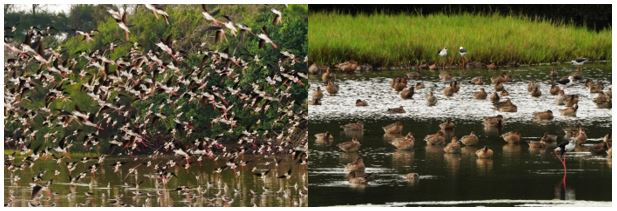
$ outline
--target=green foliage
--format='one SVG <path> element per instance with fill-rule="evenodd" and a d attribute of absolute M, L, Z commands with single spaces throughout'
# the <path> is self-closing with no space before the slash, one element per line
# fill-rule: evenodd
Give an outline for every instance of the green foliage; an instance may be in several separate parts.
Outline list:
<path fill-rule="evenodd" d="M 423 16 L 403 14 L 394 15 L 378 14 L 368 15 L 364 14 L 355 16 L 335 13 L 316 13 L 309 16 L 310 59 L 314 62 L 325 64 L 333 64 L 352 59 L 360 62 L 381 66 L 417 64 L 421 62 L 438 61 L 437 50 L 445 47 L 449 49 L 449 57 L 453 58 L 460 46 L 464 46 L 469 51 L 468 58 L 474 61 L 504 63 L 514 62 L 525 63 L 535 63 L 559 61 L 567 61 L 580 56 L 587 57 L 593 60 L 611 60 L 611 29 L 596 32 L 564 23 L 552 23 L 548 21 L 517 16 L 496 14 L 490 15 L 462 14 L 456 15 L 436 14 Z"/>

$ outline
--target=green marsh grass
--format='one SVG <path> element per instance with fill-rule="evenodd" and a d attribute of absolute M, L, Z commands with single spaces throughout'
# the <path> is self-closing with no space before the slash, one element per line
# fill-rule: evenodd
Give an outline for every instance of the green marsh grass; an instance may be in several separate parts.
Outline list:
<path fill-rule="evenodd" d="M 377 66 L 403 66 L 421 63 L 442 62 L 437 54 L 438 49 L 446 47 L 449 51 L 448 62 L 459 62 L 458 48 L 463 45 L 468 51 L 467 60 L 503 64 L 514 62 L 525 64 L 532 64 L 550 62 L 566 62 L 580 56 L 595 60 L 611 60 L 612 33 L 610 28 L 598 32 L 566 23 L 556 23 L 546 20 L 513 15 L 492 14 L 488 15 L 463 13 L 455 15 L 437 14 L 429 15 L 401 14 L 391 15 L 378 13 L 369 15 L 363 14 L 353 16 L 334 12 L 321 12 L 309 14 L 309 57 L 312 62 L 329 65 L 352 59 L 362 63 L 366 63 Z"/>

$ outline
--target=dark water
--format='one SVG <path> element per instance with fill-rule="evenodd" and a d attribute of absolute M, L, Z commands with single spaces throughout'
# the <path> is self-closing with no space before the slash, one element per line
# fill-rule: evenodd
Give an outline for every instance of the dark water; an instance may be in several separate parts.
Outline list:
<path fill-rule="evenodd" d="M 525 79 L 546 80 L 546 76 L 533 70 L 518 69 L 510 71 L 515 80 L 505 85 L 511 98 L 519 107 L 519 112 L 512 114 L 497 112 L 481 104 L 475 107 L 448 111 L 426 111 L 422 91 L 419 97 L 402 104 L 409 113 L 397 115 L 380 114 L 386 108 L 355 108 L 349 104 L 336 102 L 362 96 L 369 101 L 369 105 L 384 106 L 394 105 L 400 100 L 394 91 L 388 90 L 390 77 L 405 75 L 402 73 L 378 73 L 340 77 L 339 84 L 344 84 L 339 92 L 356 93 L 354 97 L 344 96 L 325 96 L 321 106 L 309 106 L 310 134 L 309 206 L 361 205 L 412 206 L 555 206 L 559 205 L 580 206 L 611 206 L 611 160 L 604 154 L 593 154 L 589 152 L 593 144 L 601 142 L 601 138 L 610 132 L 612 127 L 610 109 L 598 109 L 589 104 L 588 109 L 577 114 L 577 118 L 556 117 L 554 121 L 542 124 L 532 122 L 527 113 L 537 111 L 535 105 L 556 108 L 551 97 L 547 95 L 548 87 L 544 86 L 542 99 L 527 99 Z M 588 142 L 567 156 L 567 171 L 565 187 L 563 181 L 564 175 L 561 162 L 554 156 L 552 148 L 545 150 L 529 149 L 528 141 L 537 140 L 546 132 L 563 136 L 563 128 L 581 123 L 588 136 Z M 478 147 L 463 147 L 461 154 L 444 154 L 442 147 L 427 147 L 423 139 L 428 134 L 435 133 L 446 118 L 452 118 L 456 125 L 454 134 L 459 137 L 474 131 L 481 139 Z M 481 120 L 483 116 L 492 116 L 503 113 L 506 120 L 502 132 L 517 130 L 522 132 L 522 143 L 518 145 L 508 145 L 498 136 L 484 134 Z M 382 127 L 397 120 L 403 121 L 405 126 L 402 134 L 412 131 L 416 141 L 413 151 L 399 151 L 386 142 Z M 365 129 L 360 141 L 362 145 L 359 153 L 342 153 L 335 144 L 351 140 L 339 126 L 356 121 L 364 121 Z M 362 157 L 366 166 L 366 172 L 374 177 L 366 186 L 351 186 L 347 181 L 344 165 Z M 587 77 L 605 81 L 610 85 L 610 66 L 597 66 L 585 72 Z M 335 141 L 329 145 L 317 145 L 312 134 L 326 132 L 334 134 Z M 455 104 L 475 103 L 462 94 L 451 99 L 440 98 L 443 107 L 448 108 Z M 494 150 L 494 157 L 489 160 L 476 159 L 475 151 L 485 145 Z M 487 80 L 490 74 L 481 69 L 470 73 L 454 72 L 455 76 L 466 79 L 476 75 L 485 75 Z M 418 173 L 421 177 L 418 183 L 410 184 L 401 177 L 410 172 Z M 423 81 L 443 86 L 442 82 L 438 82 L 436 74 L 430 74 Z M 586 91 L 581 84 L 567 89 L 582 94 Z M 375 79 L 375 84 L 361 88 L 356 86 Z M 473 91 L 464 91 L 470 84 L 461 84 L 461 90 L 468 95 Z M 581 102 L 590 101 L 593 96 L 587 94 Z M 379 86 L 378 80 L 383 80 L 385 89 Z M 566 75 L 568 66 L 560 72 Z M 312 85 L 320 83 L 313 79 Z M 371 102 L 371 97 L 380 99 Z M 493 89 L 486 87 L 487 92 Z"/>
<path fill-rule="evenodd" d="M 4 190 L 5 194 L 4 201 L 12 206 L 29 206 L 32 190 L 30 186 L 34 174 L 45 171 L 43 179 L 39 184 L 44 184 L 52 178 L 53 182 L 48 191 L 43 191 L 42 198 L 35 199 L 34 203 L 39 203 L 43 206 L 220 206 L 307 206 L 307 167 L 285 157 L 278 157 L 276 161 L 272 157 L 244 158 L 251 161 L 248 165 L 238 168 L 239 175 L 228 169 L 216 174 L 215 169 L 225 165 L 224 161 L 205 160 L 201 162 L 195 162 L 189 169 L 185 169 L 180 162 L 172 171 L 178 176 L 172 178 L 166 186 L 151 177 L 154 164 L 162 165 L 172 159 L 168 158 L 152 159 L 148 157 L 131 158 L 125 157 L 107 158 L 95 175 L 88 173 L 85 178 L 74 184 L 69 184 L 68 171 L 64 162 L 58 165 L 54 160 L 37 161 L 32 168 L 16 172 L 11 172 L 5 169 Z M 79 163 L 77 169 L 71 174 L 75 176 L 80 172 L 87 171 L 87 166 L 94 164 L 97 160 L 92 160 L 85 163 Z M 259 171 L 272 170 L 266 177 L 255 176 L 251 171 L 255 166 Z M 126 161 L 120 172 L 114 173 L 112 165 L 117 161 Z M 292 174 L 289 179 L 277 178 L 292 168 Z M 138 176 L 128 174 L 129 168 L 137 168 Z M 190 190 L 184 191 L 176 191 L 177 187 L 187 186 Z M 153 162 L 151 167 L 144 166 L 147 161 Z M 54 176 L 54 170 L 59 170 L 60 175 Z M 16 176 L 20 178 L 17 182 L 13 181 Z M 87 192 L 93 195 L 87 197 Z"/>

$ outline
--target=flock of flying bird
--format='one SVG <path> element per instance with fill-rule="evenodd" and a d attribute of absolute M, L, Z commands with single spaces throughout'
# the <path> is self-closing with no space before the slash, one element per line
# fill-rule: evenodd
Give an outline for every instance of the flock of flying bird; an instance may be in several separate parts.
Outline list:
<path fill-rule="evenodd" d="M 583 83 L 591 95 L 595 95 L 593 101 L 599 109 L 611 109 L 612 95 L 611 88 L 606 89 L 601 81 L 595 82 L 590 79 L 584 80 L 582 66 L 588 60 L 584 58 L 577 58 L 571 62 L 578 68 L 566 77 L 559 78 L 557 71 L 553 68 L 549 73 L 551 86 L 547 93 L 557 96 L 555 104 L 566 106 L 559 110 L 562 116 L 571 118 L 576 116 L 580 96 L 576 94 L 565 94 L 566 89 L 575 84 Z M 612 141 L 610 133 L 603 137 L 601 142 L 588 146 L 583 146 L 588 139 L 584 129 L 580 124 L 575 127 L 564 129 L 564 135 L 546 133 L 538 140 L 534 140 L 527 143 L 532 150 L 552 150 L 563 163 L 566 152 L 579 151 L 590 151 L 595 154 L 606 155 L 611 159 L 612 153 Z M 428 146 L 440 147 L 444 153 L 459 154 L 463 146 L 481 146 L 480 138 L 471 130 L 469 134 L 459 138 L 454 135 L 454 122 L 449 119 L 440 125 L 437 132 L 425 136 L 424 140 Z M 509 95 L 504 85 L 512 81 L 512 77 L 504 71 L 490 78 L 495 91 L 489 94 L 482 87 L 472 94 L 474 100 L 487 100 L 494 105 L 496 111 L 505 112 L 518 112 L 517 106 L 509 98 L 501 99 Z M 421 81 L 409 83 L 408 81 L 422 79 L 421 67 L 414 71 L 408 72 L 406 76 L 393 78 L 390 82 L 391 88 L 400 95 L 401 100 L 413 99 L 414 94 L 419 90 L 430 88 Z M 383 127 L 384 137 L 388 143 L 398 150 L 413 150 L 416 139 L 412 132 L 402 135 L 404 125 L 401 120 Z M 517 145 L 521 143 L 521 131 L 510 131 L 502 134 L 502 130 L 505 120 L 502 114 L 483 118 L 484 133 L 488 135 L 499 135 L 508 145 Z M 362 144 L 360 140 L 364 133 L 364 125 L 361 121 L 341 126 L 345 135 L 353 139 L 335 145 L 338 149 L 346 153 L 354 153 L 360 151 Z M 365 163 L 359 158 L 345 166 L 348 182 L 352 185 L 366 185 L 375 175 L 365 173 Z M 327 93 L 331 96 L 338 95 L 339 88 L 335 83 L 335 73 L 328 67 L 321 67 L 316 64 L 312 64 L 308 71 L 313 74 L 321 73 L 321 79 Z M 444 70 L 439 72 L 439 79 L 448 84 L 442 91 L 447 100 L 459 91 L 461 83 L 452 76 L 449 71 Z M 343 73 L 354 73 L 362 68 L 356 61 L 348 61 L 335 65 L 336 69 Z M 530 119 L 543 124 L 553 120 L 554 116 L 551 110 L 534 112 Z M 322 105 L 321 100 L 326 96 L 319 85 L 313 90 L 309 103 L 314 106 Z M 315 134 L 315 143 L 329 145 L 334 143 L 334 135 L 329 132 Z M 494 151 L 485 145 L 474 152 L 478 159 L 491 159 Z M 536 98 L 542 96 L 538 82 L 530 81 L 527 90 L 530 96 Z M 433 93 L 433 87 L 425 95 L 426 106 L 434 106 L 439 102 Z M 416 183 L 419 179 L 419 173 L 412 172 L 401 177 L 411 183 Z M 393 108 L 384 108 L 384 112 L 391 114 L 407 113 L 401 106 Z M 468 83 L 472 85 L 485 85 L 484 77 L 474 77 Z M 370 106 L 366 100 L 356 99 L 355 107 L 361 107 Z M 438 50 L 438 55 L 442 57 L 447 56 L 447 48 Z M 461 58 L 468 54 L 467 50 L 461 47 L 459 51 Z M 432 70 L 437 68 L 428 68 Z"/>
<path fill-rule="evenodd" d="M 130 12 L 110 8 L 108 11 L 124 34 L 125 41 L 110 43 L 100 49 L 79 52 L 72 58 L 64 49 L 44 48 L 45 39 L 54 35 L 54 28 L 29 27 L 22 42 L 14 42 L 14 30 L 8 30 L 5 35 L 5 46 L 7 58 L 5 65 L 5 125 L 14 129 L 5 133 L 5 147 L 16 151 L 5 160 L 5 167 L 10 173 L 10 184 L 18 184 L 20 171 L 38 171 L 30 182 L 32 194 L 28 201 L 28 206 L 38 206 L 57 195 L 51 191 L 54 182 L 64 182 L 72 186 L 90 178 L 92 183 L 108 164 L 116 173 L 136 176 L 131 186 L 135 195 L 144 195 L 139 188 L 140 181 L 147 178 L 164 190 L 170 188 L 194 199 L 205 196 L 204 188 L 201 183 L 191 187 L 166 187 L 170 181 L 177 179 L 178 170 L 203 167 L 205 160 L 211 160 L 215 174 L 229 173 L 238 179 L 245 169 L 255 177 L 265 179 L 271 177 L 287 182 L 295 174 L 301 180 L 306 180 L 306 174 L 291 171 L 307 166 L 307 111 L 291 89 L 304 87 L 306 82 L 306 59 L 281 49 L 269 36 L 265 25 L 260 32 L 253 32 L 248 26 L 232 21 L 229 16 L 223 15 L 224 19 L 219 18 L 219 10 L 210 11 L 203 5 L 203 16 L 209 25 L 207 32 L 214 31 L 214 42 L 226 42 L 228 33 L 234 37 L 244 34 L 253 35 L 260 48 L 271 48 L 277 55 L 274 61 L 265 61 L 263 56 L 209 49 L 210 43 L 201 43 L 196 53 L 203 59 L 199 65 L 189 65 L 185 60 L 189 53 L 174 46 L 176 42 L 170 36 L 157 42 L 154 49 L 146 49 L 136 42 L 130 44 L 130 52 L 115 59 L 109 59 L 115 48 L 131 40 Z M 296 183 L 268 193 L 288 197 L 292 195 L 299 197 L 292 205 L 304 206 L 307 189 Z M 168 25 L 173 20 L 163 7 L 156 5 L 144 5 L 158 20 L 161 16 Z M 243 84 L 242 79 L 251 68 L 269 73 L 265 79 Z M 56 160 L 59 170 L 32 170 L 37 160 Z M 94 151 L 111 156 L 83 157 L 80 161 L 71 157 L 73 151 Z M 94 30 L 89 32 L 79 31 L 74 32 L 85 42 L 92 42 L 100 32 Z M 137 205 L 111 196 L 102 205 L 126 206 Z M 273 18 L 271 24 L 274 29 L 283 23 L 283 14 L 272 7 Z M 194 112 L 186 112 L 192 108 L 204 109 L 213 118 L 204 120 Z M 263 121 L 271 121 L 282 129 L 260 130 Z M 256 121 L 243 128 L 245 120 L 236 113 L 243 111 Z M 230 204 L 234 200 L 220 192 L 212 199 Z M 223 128 L 221 134 L 209 134 L 199 131 L 216 127 Z M 138 163 L 138 154 L 149 154 L 148 162 Z M 133 160 L 114 160 L 116 154 L 130 156 Z M 12 194 L 4 206 L 11 206 L 14 198 Z M 294 165 L 279 165 L 284 159 Z M 264 117 L 273 111 L 279 115 L 272 117 Z M 242 130 L 240 135 L 229 136 L 238 130 Z M 168 129 L 162 126 L 170 123 L 174 125 Z M 86 191 L 85 196 L 91 197 L 92 193 Z"/>

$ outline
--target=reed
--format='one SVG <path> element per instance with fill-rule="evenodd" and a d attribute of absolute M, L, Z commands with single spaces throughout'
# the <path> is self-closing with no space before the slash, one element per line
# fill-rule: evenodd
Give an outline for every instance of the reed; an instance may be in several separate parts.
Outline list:
<path fill-rule="evenodd" d="M 506 64 L 515 62 L 521 64 L 532 64 L 548 62 L 566 62 L 578 57 L 586 57 L 592 60 L 611 60 L 612 33 L 610 28 L 596 32 L 568 23 L 556 23 L 548 20 L 515 15 L 491 14 L 474 14 L 466 13 L 454 15 L 440 14 L 425 15 L 411 14 L 362 14 L 354 16 L 335 12 L 320 12 L 309 14 L 309 57 L 312 62 L 330 65 L 351 59 L 377 66 L 402 66 L 436 62 L 460 63 L 458 48 L 463 45 L 468 51 L 467 60 L 488 63 Z M 445 62 L 437 54 L 438 48 L 449 48 L 449 53 Z"/>

